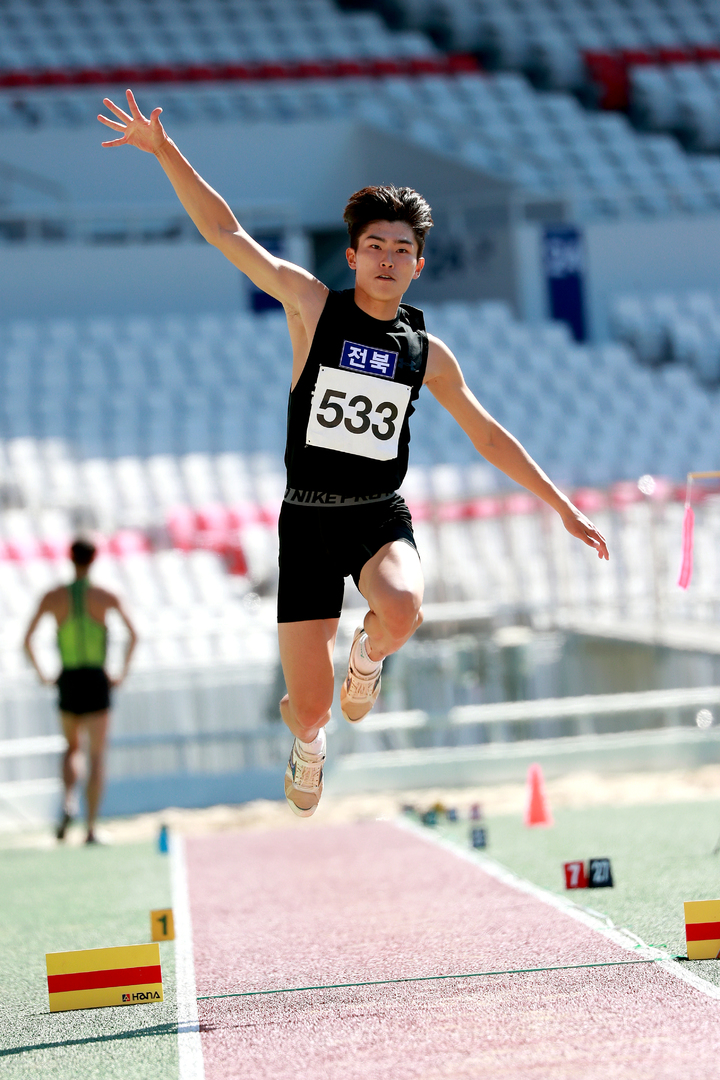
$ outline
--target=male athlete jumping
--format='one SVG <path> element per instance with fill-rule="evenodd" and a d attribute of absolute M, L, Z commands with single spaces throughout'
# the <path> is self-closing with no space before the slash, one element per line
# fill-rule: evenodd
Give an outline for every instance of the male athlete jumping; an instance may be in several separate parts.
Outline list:
<path fill-rule="evenodd" d="M 279 646 L 287 693 L 280 703 L 281 716 L 295 737 L 285 778 L 285 795 L 292 810 L 301 817 L 313 814 L 321 798 L 326 747 L 324 728 L 329 719 L 334 687 L 332 657 L 342 603 L 345 576 L 352 575 L 369 608 L 362 627 L 355 632 L 341 698 L 342 713 L 351 724 L 362 720 L 377 700 L 383 659 L 398 650 L 420 625 L 423 581 L 408 508 L 397 492 L 407 469 L 410 415 L 423 383 L 451 414 L 485 458 L 558 511 L 567 530 L 608 559 L 605 538 L 553 484 L 519 444 L 480 405 L 467 386 L 455 357 L 443 342 L 425 332 L 422 312 L 401 303 L 404 293 L 423 268 L 423 245 L 432 221 L 428 203 L 412 188 L 368 187 L 350 197 L 344 216 L 349 231 L 348 264 L 355 273 L 355 289 L 334 293 L 304 269 L 271 255 L 244 231 L 223 199 L 196 173 L 161 126 L 158 107 L 146 119 L 127 90 L 129 114 L 105 98 L 104 103 L 117 119 L 97 118 L 120 135 L 102 146 L 131 145 L 155 155 L 200 233 L 264 291 L 281 302 L 285 310 L 293 351 L 286 454 L 287 488 L 280 515 Z"/>
<path fill-rule="evenodd" d="M 79 539 L 72 544 L 70 551 L 76 578 L 70 585 L 57 587 L 44 595 L 27 631 L 23 647 L 44 685 L 57 685 L 59 690 L 59 707 L 63 731 L 67 744 L 62 764 L 64 795 L 63 811 L 56 830 L 57 839 L 62 840 L 76 812 L 75 787 L 78 779 L 77 760 L 82 732 L 87 736 L 89 763 L 86 791 L 87 829 L 86 844 L 97 843 L 95 824 L 103 788 L 104 758 L 109 716 L 111 687 L 119 686 L 126 676 L 136 641 L 135 631 L 119 599 L 113 594 L 90 583 L 88 575 L 97 550 L 90 542 Z M 57 640 L 62 667 L 59 678 L 54 680 L 45 675 L 38 664 L 32 645 L 32 638 L 39 621 L 46 614 L 54 615 L 57 625 Z M 114 608 L 124 621 L 129 633 L 123 669 L 119 679 L 110 679 L 105 670 L 107 647 L 106 614 Z"/>

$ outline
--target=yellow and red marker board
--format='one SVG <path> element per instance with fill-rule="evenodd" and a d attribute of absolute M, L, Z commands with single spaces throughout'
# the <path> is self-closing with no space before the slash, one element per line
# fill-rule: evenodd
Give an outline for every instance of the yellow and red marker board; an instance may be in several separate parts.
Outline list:
<path fill-rule="evenodd" d="M 162 977 L 158 943 L 149 944 L 46 954 L 49 1001 L 50 1012 L 120 1005 L 138 1004 L 163 1001 Z"/>
<path fill-rule="evenodd" d="M 720 953 L 720 899 L 713 900 L 684 902 L 686 929 L 687 954 L 689 960 L 712 959 L 717 959 Z"/>

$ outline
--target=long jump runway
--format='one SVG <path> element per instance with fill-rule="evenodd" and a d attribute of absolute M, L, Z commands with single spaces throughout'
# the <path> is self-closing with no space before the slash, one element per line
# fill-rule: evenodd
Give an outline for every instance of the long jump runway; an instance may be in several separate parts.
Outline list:
<path fill-rule="evenodd" d="M 653 963 L 620 965 L 639 956 L 550 904 L 495 877 L 458 855 L 389 822 L 366 823 L 271 832 L 222 833 L 188 840 L 187 861 L 202 1049 L 207 1080 L 416 1080 L 513 1077 L 709 1080 L 720 1076 L 720 1002 Z M 204 999 L 212 995 L 429 976 L 614 962 L 613 966 L 544 971 Z"/>

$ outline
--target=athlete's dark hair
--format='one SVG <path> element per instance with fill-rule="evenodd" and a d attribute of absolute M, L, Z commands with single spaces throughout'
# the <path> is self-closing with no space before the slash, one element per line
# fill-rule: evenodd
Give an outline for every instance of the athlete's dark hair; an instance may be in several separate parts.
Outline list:
<path fill-rule="evenodd" d="M 81 567 L 89 566 L 94 560 L 96 553 L 96 548 L 94 544 L 86 539 L 78 538 L 72 544 L 70 550 L 71 559 L 74 565 Z"/>
<path fill-rule="evenodd" d="M 357 250 L 360 235 L 369 224 L 375 221 L 397 221 L 406 222 L 412 230 L 418 245 L 418 258 L 422 255 L 426 234 L 433 224 L 430 207 L 425 198 L 413 189 L 406 187 L 397 188 L 393 185 L 367 186 L 354 193 L 348 201 L 343 216 L 348 228 L 351 248 Z"/>

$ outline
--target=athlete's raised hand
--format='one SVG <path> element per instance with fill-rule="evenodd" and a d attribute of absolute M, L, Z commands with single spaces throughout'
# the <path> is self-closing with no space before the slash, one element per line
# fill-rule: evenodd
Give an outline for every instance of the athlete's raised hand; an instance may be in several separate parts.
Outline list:
<path fill-rule="evenodd" d="M 143 115 L 137 105 L 132 91 L 128 89 L 126 93 L 130 115 L 117 106 L 108 98 L 103 99 L 104 105 L 118 117 L 118 122 L 98 114 L 98 120 L 115 131 L 122 133 L 122 137 L 101 143 L 102 147 L 113 147 L 123 145 L 130 145 L 149 153 L 155 153 L 161 148 L 167 137 L 159 119 L 162 109 L 158 107 L 154 109 L 148 119 Z"/>
<path fill-rule="evenodd" d="M 609 560 L 609 555 L 606 540 L 594 525 L 576 507 L 572 506 L 562 516 L 563 523 L 568 532 L 596 550 L 599 558 Z"/>

